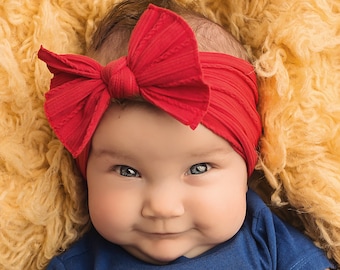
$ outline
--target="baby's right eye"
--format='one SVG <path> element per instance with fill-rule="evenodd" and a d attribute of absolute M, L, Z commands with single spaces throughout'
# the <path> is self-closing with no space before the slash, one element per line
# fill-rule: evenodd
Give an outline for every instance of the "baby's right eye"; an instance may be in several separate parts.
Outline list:
<path fill-rule="evenodd" d="M 141 176 L 139 172 L 133 168 L 125 165 L 118 165 L 114 167 L 113 170 L 122 176 L 127 177 L 139 177 Z"/>

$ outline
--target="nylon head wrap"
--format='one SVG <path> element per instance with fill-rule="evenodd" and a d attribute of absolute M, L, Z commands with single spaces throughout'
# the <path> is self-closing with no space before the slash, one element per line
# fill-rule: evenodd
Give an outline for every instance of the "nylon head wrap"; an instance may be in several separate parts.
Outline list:
<path fill-rule="evenodd" d="M 166 112 L 182 123 L 195 129 L 200 123 L 229 142 L 236 152 L 240 154 L 246 162 L 249 176 L 252 172 L 257 160 L 256 148 L 261 132 L 261 124 L 256 108 L 258 97 L 255 71 L 251 64 L 241 59 L 226 54 L 209 52 L 199 52 L 195 36 L 191 28 L 180 16 L 169 10 L 150 5 L 140 18 L 132 32 L 127 55 L 111 62 L 104 67 L 94 60 L 86 56 L 69 54 L 59 55 L 51 52 L 41 47 L 38 53 L 39 58 L 47 63 L 49 70 L 54 74 L 50 91 L 46 93 L 45 112 L 49 122 L 56 135 L 77 161 L 81 172 L 86 178 L 86 167 L 92 137 L 112 98 L 127 98 L 138 95 Z"/>

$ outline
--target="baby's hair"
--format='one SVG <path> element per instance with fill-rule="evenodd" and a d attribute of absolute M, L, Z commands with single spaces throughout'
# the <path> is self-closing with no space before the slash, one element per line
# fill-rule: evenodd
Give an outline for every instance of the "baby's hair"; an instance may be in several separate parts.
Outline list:
<path fill-rule="evenodd" d="M 246 51 L 243 47 L 233 36 L 220 26 L 205 17 L 201 14 L 178 3 L 172 0 L 124 0 L 114 6 L 102 20 L 94 34 L 88 51 L 88 55 L 105 65 L 109 62 L 127 54 L 128 44 L 131 33 L 140 17 L 147 8 L 150 3 L 160 7 L 168 9 L 178 14 L 184 18 L 193 30 L 197 39 L 199 51 L 204 51 L 217 52 L 229 54 L 242 59 L 249 60 Z"/>

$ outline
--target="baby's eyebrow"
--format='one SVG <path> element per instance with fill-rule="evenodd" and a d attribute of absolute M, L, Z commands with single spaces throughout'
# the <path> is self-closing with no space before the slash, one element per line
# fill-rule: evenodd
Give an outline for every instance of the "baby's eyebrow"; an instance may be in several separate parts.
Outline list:
<path fill-rule="evenodd" d="M 92 149 L 92 154 L 99 158 L 103 158 L 107 157 L 120 159 L 127 160 L 131 160 L 133 159 L 133 155 L 130 154 L 122 151 L 110 149 Z"/>
<path fill-rule="evenodd" d="M 215 155 L 226 155 L 234 150 L 230 147 L 217 147 L 219 148 L 214 148 L 206 150 L 199 150 L 191 152 L 190 156 L 193 157 L 198 157 L 196 158 L 203 157 L 209 157 Z"/>

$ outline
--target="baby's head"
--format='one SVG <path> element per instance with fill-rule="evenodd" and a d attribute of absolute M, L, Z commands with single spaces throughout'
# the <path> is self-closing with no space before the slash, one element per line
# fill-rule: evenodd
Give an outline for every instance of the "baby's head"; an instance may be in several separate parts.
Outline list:
<path fill-rule="evenodd" d="M 131 34 L 141 15 L 147 8 L 150 3 L 173 11 L 181 16 L 189 25 L 195 34 L 199 51 L 214 52 L 218 52 L 228 54 L 248 61 L 248 55 L 243 47 L 229 32 L 225 31 L 222 27 L 208 19 L 201 14 L 178 4 L 174 1 L 162 0 L 148 0 L 144 1 L 135 0 L 131 1 L 122 1 L 115 6 L 100 23 L 96 31 L 93 36 L 92 42 L 88 51 L 87 55 L 95 59 L 103 65 L 105 65 L 111 61 L 128 54 L 128 45 Z"/>
<path fill-rule="evenodd" d="M 82 174 L 87 178 L 90 214 L 93 225 L 104 238 L 120 246 L 139 259 L 156 264 L 163 264 L 183 256 L 190 258 L 197 256 L 234 236 L 243 224 L 246 208 L 247 177 L 252 173 L 257 159 L 256 148 L 261 131 L 260 121 L 256 109 L 257 98 L 256 79 L 253 68 L 245 59 L 246 55 L 240 44 L 220 27 L 202 17 L 168 1 L 153 1 L 180 14 L 185 20 L 174 13 L 162 8 L 147 5 L 150 1 L 127 1 L 117 6 L 104 21 L 95 35 L 95 40 L 89 54 L 92 58 L 73 55 L 56 55 L 42 48 L 38 55 L 46 61 L 55 76 L 51 84 L 51 90 L 46 96 L 45 110 L 48 118 L 58 137 L 78 161 Z"/>

